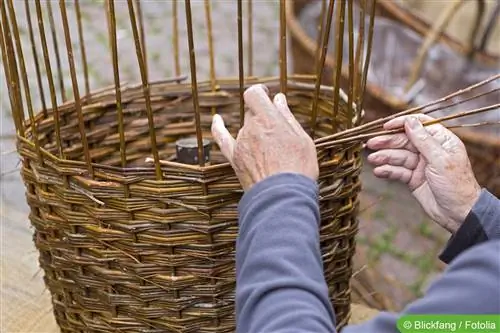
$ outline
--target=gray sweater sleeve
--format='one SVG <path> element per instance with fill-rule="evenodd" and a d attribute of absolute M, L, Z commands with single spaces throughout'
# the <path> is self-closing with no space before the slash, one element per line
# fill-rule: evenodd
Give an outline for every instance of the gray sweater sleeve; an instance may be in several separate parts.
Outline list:
<path fill-rule="evenodd" d="M 239 333 L 296 332 L 334 332 L 335 319 L 328 297 L 328 291 L 323 277 L 318 229 L 319 221 L 319 210 L 317 202 L 317 185 L 306 177 L 289 174 L 280 174 L 257 184 L 243 198 L 239 205 L 240 221 L 240 231 L 237 243 L 237 274 L 236 305 L 237 327 Z M 423 314 L 495 314 L 500 313 L 500 242 L 498 231 L 500 220 L 500 202 L 485 190 L 461 228 L 450 241 L 442 256 L 450 264 L 442 277 L 431 286 L 424 297 L 410 304 L 402 313 Z M 396 321 L 402 314 L 382 313 L 375 318 L 361 325 L 345 327 L 341 333 L 397 333 Z M 450 254 L 446 256 L 447 249 Z"/>
<path fill-rule="evenodd" d="M 236 272 L 237 276 L 236 303 L 237 333 L 299 332 L 334 333 L 334 316 L 328 295 L 328 289 L 323 276 L 323 268 L 319 243 L 319 209 L 317 199 L 317 186 L 315 182 L 303 176 L 291 174 L 281 174 L 271 177 L 257 184 L 243 196 L 239 206 L 239 233 L 236 250 Z"/>

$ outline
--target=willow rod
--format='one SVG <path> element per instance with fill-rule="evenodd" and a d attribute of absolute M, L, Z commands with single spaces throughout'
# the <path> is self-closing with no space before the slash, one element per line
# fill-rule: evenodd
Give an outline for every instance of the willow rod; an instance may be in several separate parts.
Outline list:
<path fill-rule="evenodd" d="M 280 0 L 280 36 L 279 53 L 280 75 L 280 89 L 282 93 L 286 95 L 287 89 L 287 61 L 286 38 L 286 0 Z"/>
<path fill-rule="evenodd" d="M 19 84 L 19 76 L 17 70 L 17 65 L 13 48 L 11 34 L 5 6 L 0 6 L 2 29 L 5 33 L 5 39 L 2 38 L 1 48 L 2 46 L 2 60 L 8 65 L 7 70 L 5 70 L 8 83 L 9 98 L 13 107 L 12 113 L 15 127 L 17 132 L 22 136 L 24 136 L 24 115 L 22 99 Z"/>
<path fill-rule="evenodd" d="M 33 109 L 30 89 L 26 67 L 24 56 L 21 44 L 21 40 L 18 27 L 14 6 L 12 0 L 9 0 L 8 3 L 9 14 L 11 18 L 12 22 L 12 28 L 14 35 L 14 39 L 20 67 L 23 86 L 24 88 L 27 107 L 28 113 L 33 131 L 32 129 L 34 143 L 36 152 L 40 159 L 42 166 L 44 162 L 43 156 L 40 150 L 38 134 L 38 125 L 35 120 L 35 117 Z"/>
<path fill-rule="evenodd" d="M 83 34 L 83 30 L 81 12 L 79 0 L 75 0 L 75 14 L 77 23 L 79 40 L 80 42 L 80 51 L 83 70 L 84 79 L 85 93 L 87 96 L 90 94 L 90 90 L 89 77 L 87 60 L 85 47 L 85 43 Z"/>
<path fill-rule="evenodd" d="M 146 41 L 144 25 L 143 18 L 143 14 L 141 6 L 141 0 L 135 0 L 136 4 L 138 21 L 139 25 L 139 34 L 141 43 L 141 47 L 144 61 L 144 65 L 148 78 L 149 76 L 149 72 L 148 63 L 147 52 Z"/>
<path fill-rule="evenodd" d="M 358 92 L 361 96 L 361 100 L 360 105 L 358 105 L 360 112 L 363 110 L 364 104 L 364 96 L 366 89 L 367 82 L 369 71 L 369 66 L 371 58 L 372 47 L 373 41 L 375 13 L 376 9 L 376 1 L 378 0 L 373 0 L 371 9 L 370 13 L 370 17 L 368 31 L 368 39 L 366 57 L 364 61 L 364 67 L 362 75 L 361 90 Z"/>
<path fill-rule="evenodd" d="M 52 38 L 54 51 L 56 60 L 56 65 L 59 82 L 59 87 L 62 100 L 64 103 L 66 100 L 66 93 L 64 85 L 64 77 L 62 72 L 62 68 L 57 37 L 55 25 L 52 8 L 51 1 L 46 1 L 47 5 L 49 24 L 50 29 Z"/>
<path fill-rule="evenodd" d="M 30 40 L 32 55 L 34 61 L 34 65 L 36 74 L 36 78 L 38 87 L 40 100 L 42 105 L 42 112 L 45 118 L 47 115 L 47 109 L 44 90 L 41 77 L 40 65 L 39 63 L 38 54 L 36 48 L 35 40 L 32 23 L 30 6 L 29 5 L 30 1 L 24 1 L 25 7 L 25 14 L 27 19 L 28 31 Z"/>
<path fill-rule="evenodd" d="M 316 49 L 314 63 L 314 68 L 318 68 L 317 67 L 319 63 L 321 54 L 322 46 L 322 42 L 323 30 L 325 22 L 326 10 L 326 0 L 321 0 L 320 23 L 319 21 L 317 32 Z"/>
<path fill-rule="evenodd" d="M 242 5 L 242 0 L 237 0 L 237 15 L 238 37 L 238 54 L 239 76 L 238 75 L 239 83 L 239 95 L 240 117 L 240 128 L 243 127 L 244 121 L 244 74 L 243 51 L 243 38 Z"/>
<path fill-rule="evenodd" d="M 146 111 L 148 119 L 150 140 L 151 140 L 151 147 L 155 164 L 156 178 L 161 181 L 163 178 L 157 146 L 156 137 L 150 94 L 149 82 L 146 69 L 144 57 L 141 48 L 141 44 L 139 38 L 139 34 L 132 0 L 127 0 L 128 4 L 129 15 L 130 17 L 135 47 L 137 58 L 141 76 L 143 94 L 146 102 Z"/>
<path fill-rule="evenodd" d="M 190 55 L 190 62 L 191 80 L 192 94 L 195 117 L 196 135 L 197 139 L 198 157 L 199 165 L 204 167 L 205 163 L 203 149 L 203 142 L 201 124 L 201 117 L 199 108 L 198 93 L 197 81 L 196 68 L 196 60 L 194 44 L 193 28 L 191 6 L 191 0 L 185 0 L 186 22 L 187 26 L 188 38 L 188 47 Z"/>
<path fill-rule="evenodd" d="M 353 127 L 354 125 L 353 99 L 354 87 L 354 52 L 355 48 L 354 41 L 354 24 L 353 1 L 348 1 L 347 5 L 348 7 L 348 20 L 349 56 L 349 60 L 348 64 L 349 70 L 349 80 L 348 97 L 348 101 L 347 106 L 348 110 L 347 114 L 349 119 L 348 118 L 347 124 L 348 128 Z"/>
<path fill-rule="evenodd" d="M 174 64 L 175 76 L 179 77 L 180 75 L 181 70 L 180 65 L 179 42 L 179 30 L 178 15 L 177 0 L 173 0 L 172 5 L 173 17 L 172 24 L 173 36 L 172 40 L 174 53 Z"/>
<path fill-rule="evenodd" d="M 324 32 L 319 34 L 322 35 L 322 40 L 319 45 L 321 49 L 320 57 L 316 67 L 316 79 L 313 100 L 312 102 L 311 119 L 310 125 L 311 129 L 311 137 L 314 137 L 315 132 L 317 123 L 317 119 L 318 103 L 319 95 L 323 72 L 326 55 L 328 49 L 328 45 L 331 28 L 335 0 L 330 0 L 327 14 L 325 14 L 327 18 L 326 22 L 326 26 L 321 30 Z"/>
<path fill-rule="evenodd" d="M 94 172 L 92 166 L 92 162 L 91 158 L 86 134 L 85 130 L 85 126 L 81 103 L 79 90 L 73 54 L 72 45 L 67 14 L 65 0 L 60 0 L 59 4 L 60 8 L 66 45 L 69 66 L 73 92 L 74 96 L 74 105 L 78 118 L 79 127 L 80 135 L 82 141 L 82 145 L 87 166 L 89 172 L 92 178 L 94 177 Z"/>
<path fill-rule="evenodd" d="M 355 58 L 354 86 L 354 94 L 356 101 L 356 117 L 359 121 L 354 125 L 358 125 L 361 120 L 361 114 L 362 110 L 361 105 L 361 101 L 363 97 L 364 91 L 362 90 L 363 64 L 364 47 L 365 31 L 365 14 L 366 0 L 360 0 L 360 6 L 358 34 L 357 46 Z"/>
<path fill-rule="evenodd" d="M 247 57 L 248 59 L 248 74 L 250 77 L 253 76 L 253 0 L 247 0 L 247 19 L 248 41 L 248 47 L 247 51 L 248 53 Z"/>
<path fill-rule="evenodd" d="M 340 88 L 342 72 L 343 63 L 344 29 L 345 8 L 346 0 L 340 0 L 340 3 L 337 2 L 337 18 L 336 37 L 335 50 L 336 54 L 335 59 L 335 67 L 334 86 L 333 107 L 332 126 L 334 131 L 337 131 L 337 117 L 338 109 L 340 101 Z"/>
<path fill-rule="evenodd" d="M 407 115 L 418 112 L 427 108 L 447 101 L 455 97 L 471 91 L 481 86 L 483 86 L 491 82 L 500 78 L 500 74 L 497 74 L 482 81 L 450 94 L 439 99 L 431 101 L 423 105 L 407 109 L 387 117 L 381 118 L 354 128 L 320 138 L 315 140 L 315 142 L 319 143 L 332 140 L 333 139 L 346 136 L 350 134 L 357 134 L 366 129 L 369 129 L 393 119 L 398 118 L 396 117 Z"/>
<path fill-rule="evenodd" d="M 59 154 L 59 158 L 65 159 L 63 152 L 61 139 L 60 128 L 60 117 L 59 110 L 57 104 L 56 93 L 53 78 L 49 55 L 48 51 L 47 42 L 44 31 L 45 31 L 44 27 L 42 11 L 41 9 L 40 0 L 36 0 L 35 3 L 40 38 L 42 46 L 44 60 L 46 72 L 46 76 L 48 81 L 54 121 L 56 137 L 56 144 Z"/>
<path fill-rule="evenodd" d="M 110 40 L 110 45 L 113 68 L 115 89 L 118 124 L 118 129 L 120 140 L 120 155 L 121 167 L 125 168 L 127 164 L 126 143 L 124 123 L 124 119 L 122 102 L 120 78 L 118 56 L 118 49 L 116 29 L 116 21 L 114 0 L 107 0 L 107 17 Z M 127 198 L 130 196 L 129 186 L 124 186 L 124 193 Z"/>
<path fill-rule="evenodd" d="M 367 139 L 379 136 L 404 132 L 404 128 L 402 127 L 398 129 L 387 130 L 363 134 L 355 135 L 347 137 L 341 139 L 328 141 L 316 144 L 316 148 L 330 148 L 337 145 L 342 144 L 350 143 Z M 444 121 L 457 119 L 473 115 L 482 113 L 500 108 L 500 103 L 497 104 L 462 112 L 455 114 L 438 118 L 433 120 L 421 123 L 423 126 L 427 126 L 444 122 Z M 460 125 L 455 127 L 462 127 Z"/>
<path fill-rule="evenodd" d="M 207 34 L 209 53 L 209 63 L 210 79 L 211 91 L 214 92 L 216 91 L 216 83 L 215 62 L 215 58 L 213 42 L 213 31 L 212 26 L 211 7 L 210 0 L 204 0 L 205 10 L 205 14 L 206 22 Z M 212 105 L 211 109 L 211 113 L 213 116 L 216 112 L 216 107 Z"/>

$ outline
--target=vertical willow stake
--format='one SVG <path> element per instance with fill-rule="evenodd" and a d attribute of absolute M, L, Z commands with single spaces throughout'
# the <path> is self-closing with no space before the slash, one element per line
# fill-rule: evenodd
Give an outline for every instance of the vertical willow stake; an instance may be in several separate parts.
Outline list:
<path fill-rule="evenodd" d="M 89 77 L 87 59 L 86 57 L 85 44 L 83 33 L 82 20 L 80 7 L 79 0 L 75 0 L 75 14 L 77 22 L 78 29 L 78 33 L 80 44 L 80 48 L 81 58 L 83 69 L 85 89 L 85 94 L 88 96 L 90 93 Z"/>
<path fill-rule="evenodd" d="M 65 158 L 63 153 L 60 130 L 60 124 L 59 120 L 60 116 L 59 111 L 57 104 L 56 93 L 54 84 L 48 49 L 45 34 L 42 11 L 41 9 L 40 0 L 36 0 L 35 2 L 39 31 L 42 47 L 46 71 L 47 75 L 46 75 L 48 82 L 50 93 L 52 108 L 54 116 L 54 121 L 56 137 L 56 143 L 59 155 L 59 157 L 63 159 Z"/>
<path fill-rule="evenodd" d="M 320 41 L 320 56 L 315 68 L 316 72 L 316 78 L 314 94 L 312 105 L 310 126 L 311 128 L 311 136 L 314 137 L 317 123 L 317 107 L 319 96 L 320 87 L 321 85 L 325 60 L 328 49 L 329 40 L 332 20 L 334 8 L 335 0 L 330 0 L 327 13 L 325 14 L 327 19 L 326 22 L 326 26 L 322 26 L 322 31 L 319 33 L 322 37 L 322 41 Z"/>
<path fill-rule="evenodd" d="M 340 98 L 340 80 L 342 75 L 343 59 L 344 22 L 345 12 L 345 8 L 346 0 L 340 0 L 341 3 L 337 2 L 337 18 L 336 37 L 335 50 L 336 54 L 335 61 L 334 93 L 333 106 L 333 113 L 332 122 L 333 130 L 337 132 L 337 117 Z"/>
<path fill-rule="evenodd" d="M 150 91 L 144 56 L 142 52 L 139 34 L 132 0 L 128 0 L 128 7 L 132 30 L 133 34 L 136 53 L 141 76 L 142 88 L 146 104 L 146 111 L 148 119 L 150 140 L 151 140 L 151 148 L 154 160 L 156 176 L 158 180 L 163 180 L 156 139 L 156 133 L 155 129 L 151 103 Z"/>
<path fill-rule="evenodd" d="M 239 87 L 240 109 L 240 127 L 242 127 L 244 123 L 244 97 L 243 99 L 244 91 L 244 74 L 243 51 L 243 33 L 242 10 L 242 0 L 238 0 L 237 16 L 238 34 L 238 56 L 239 64 L 238 62 L 239 68 Z"/>
<path fill-rule="evenodd" d="M 80 133 L 80 137 L 82 141 L 82 145 L 86 164 L 91 177 L 94 178 L 94 173 L 86 134 L 85 129 L 85 124 L 82 109 L 79 90 L 73 54 L 72 45 L 66 9 L 65 0 L 60 0 L 59 5 L 60 5 L 61 15 L 62 20 L 69 66 L 70 68 L 70 73 L 74 98 L 74 106 L 77 112 L 79 129 Z"/>
<path fill-rule="evenodd" d="M 287 94 L 287 61 L 286 38 L 286 0 L 280 0 L 280 51 L 279 49 L 280 57 L 280 89 L 283 94 Z"/>
<path fill-rule="evenodd" d="M 209 54 L 210 79 L 211 91 L 213 94 L 217 90 L 216 83 L 215 62 L 215 58 L 213 42 L 212 26 L 211 9 L 210 0 L 204 0 L 205 9 L 206 23 Z M 211 113 L 213 116 L 216 112 L 216 108 L 214 105 L 211 109 Z"/>
<path fill-rule="evenodd" d="M 248 25 L 247 27 L 248 31 L 248 76 L 251 77 L 253 76 L 253 7 L 252 0 L 248 0 L 247 3 L 247 9 L 248 19 L 247 23 Z"/>
<path fill-rule="evenodd" d="M 349 46 L 349 78 L 348 101 L 348 106 L 347 104 L 348 111 L 347 113 L 349 118 L 347 124 L 349 129 L 354 126 L 353 98 L 354 88 L 354 48 L 355 50 L 354 41 L 354 24 L 353 1 L 348 1 L 347 5 L 348 7 L 348 24 Z"/>
<path fill-rule="evenodd" d="M 172 3 L 172 8 L 173 16 L 172 25 L 173 35 L 172 40 L 174 52 L 174 64 L 175 76 L 178 77 L 181 75 L 180 61 L 179 46 L 179 41 L 178 36 L 179 32 L 178 25 L 179 25 L 178 20 L 178 8 L 177 4 L 178 4 L 177 0 L 173 0 Z"/>
<path fill-rule="evenodd" d="M 44 117 L 47 117 L 47 109 L 44 90 L 42 82 L 41 75 L 40 67 L 37 50 L 34 35 L 31 17 L 31 11 L 29 5 L 30 1 L 25 1 L 25 14 L 27 19 L 29 36 L 31 45 L 32 52 L 32 56 L 34 60 L 34 63 L 36 74 L 37 83 Z"/>
<path fill-rule="evenodd" d="M 66 93 L 64 85 L 64 78 L 63 76 L 59 50 L 57 37 L 55 25 L 52 8 L 51 1 L 47 1 L 48 16 L 49 20 L 49 25 L 52 37 L 54 50 L 56 61 L 56 65 L 59 81 L 59 85 L 61 97 L 63 102 L 67 101 L 66 100 Z"/>
<path fill-rule="evenodd" d="M 201 117 L 199 108 L 198 93 L 198 87 L 196 71 L 196 60 L 194 44 L 193 28 L 191 6 L 191 0 L 185 0 L 186 21 L 187 25 L 188 39 L 188 48 L 190 56 L 191 83 L 193 99 L 193 103 L 195 116 L 195 120 L 199 165 L 201 166 L 205 166 L 205 161 L 203 147 L 203 142 L 201 124 Z"/>

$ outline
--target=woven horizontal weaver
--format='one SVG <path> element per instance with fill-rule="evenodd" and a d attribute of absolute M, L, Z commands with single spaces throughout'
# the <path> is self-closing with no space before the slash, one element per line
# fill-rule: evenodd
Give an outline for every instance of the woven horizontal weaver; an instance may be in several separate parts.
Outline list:
<path fill-rule="evenodd" d="M 455 0 L 447 2 L 434 25 L 429 24 L 425 19 L 394 1 L 377 1 L 374 9 L 376 16 L 373 42 L 371 72 L 366 87 L 365 105 L 366 109 L 366 121 L 378 120 L 409 108 L 426 103 L 442 96 L 459 90 L 478 81 L 498 73 L 499 56 L 487 52 L 488 43 L 493 41 L 493 29 L 498 28 L 500 3 L 485 3 L 492 10 L 487 13 L 484 0 L 471 1 Z M 495 194 L 500 195 L 500 133 L 497 125 L 473 128 L 458 128 L 454 130 L 466 146 L 474 172 L 480 184 Z M 290 30 L 291 50 L 294 60 L 294 72 L 302 74 L 315 73 L 314 59 L 318 43 L 312 32 L 322 18 L 320 1 L 293 0 L 287 8 L 287 23 Z M 498 80 L 492 80 L 478 88 L 479 94 L 474 95 L 472 90 L 454 95 L 452 102 L 458 106 L 442 107 L 447 113 L 451 109 L 459 111 L 475 106 L 498 103 L 498 90 L 500 86 Z M 470 32 L 467 36 L 467 45 L 461 43 L 447 35 L 444 31 L 450 21 L 456 18 L 457 11 L 466 5 L 473 9 Z M 326 58 L 322 84 L 333 84 L 331 73 L 337 69 L 335 55 L 330 51 Z M 476 115 L 476 119 L 466 118 L 469 122 L 498 121 L 498 111 Z M 347 61 L 344 61 L 343 76 L 341 80 L 341 87 L 345 87 L 349 81 Z M 370 16 L 366 12 L 366 19 L 359 22 L 366 25 L 365 32 L 369 27 Z M 443 111 L 439 108 L 431 116 L 441 116 Z M 485 27 L 481 30 L 482 21 Z"/>
<path fill-rule="evenodd" d="M 291 110 L 311 135 L 320 138 L 357 126 L 362 118 L 363 76 L 367 69 L 367 55 L 352 43 L 344 45 L 351 52 L 351 88 L 345 93 L 339 89 L 320 85 L 321 78 L 316 75 L 300 76 L 287 75 L 285 14 L 287 3 L 240 1 L 218 3 L 219 9 L 232 7 L 225 19 L 236 47 L 233 78 L 217 75 L 217 35 L 212 2 L 173 2 L 108 1 L 97 3 L 70 1 L 49 2 L 5 0 L 0 7 L 2 59 L 17 136 L 17 149 L 22 159 L 22 173 L 34 236 L 46 285 L 51 294 L 54 314 L 61 332 L 231 332 L 235 329 L 234 306 L 235 275 L 234 254 L 237 231 L 237 206 L 242 190 L 232 169 L 215 146 L 204 145 L 210 138 L 211 114 L 221 114 L 233 135 L 242 127 L 245 109 L 242 96 L 245 88 L 256 83 L 266 83 L 272 95 L 280 91 L 286 93 Z M 348 321 L 350 313 L 350 281 L 357 228 L 356 214 L 360 187 L 360 141 L 344 145 L 318 149 L 321 222 L 321 244 L 325 276 L 340 328 Z M 268 50 L 270 56 L 279 55 L 274 63 L 280 74 L 275 78 L 253 73 L 253 59 L 258 57 L 252 35 L 261 13 L 256 6 L 268 6 L 277 10 L 276 45 Z M 149 31 L 144 12 L 162 12 L 166 7 L 171 16 L 162 17 L 162 28 L 171 32 L 159 54 L 173 63 L 172 77 L 153 79 L 163 68 L 151 65 L 154 48 L 148 47 Z M 353 35 L 352 1 L 344 1 L 334 16 L 332 4 L 328 9 L 336 24 L 343 24 Z M 196 166 L 177 156 L 179 139 L 194 139 Z M 111 71 L 112 87 L 103 87 L 93 79 L 100 71 L 92 71 L 94 62 Z M 97 39 L 90 40 L 86 32 L 100 28 L 106 49 L 96 48 Z M 131 62 L 140 77 L 139 83 L 122 82 Z M 201 81 L 197 65 L 208 61 L 209 77 Z M 200 37 L 209 50 L 201 53 L 195 46 Z M 316 62 L 324 61 L 326 46 L 318 49 Z"/>

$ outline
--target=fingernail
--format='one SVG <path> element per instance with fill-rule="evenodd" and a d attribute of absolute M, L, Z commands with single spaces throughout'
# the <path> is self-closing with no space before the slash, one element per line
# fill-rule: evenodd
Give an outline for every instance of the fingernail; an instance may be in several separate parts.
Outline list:
<path fill-rule="evenodd" d="M 285 95 L 281 93 L 279 93 L 275 95 L 275 102 L 281 106 L 287 106 L 287 101 Z"/>
<path fill-rule="evenodd" d="M 257 86 L 263 89 L 266 93 L 267 94 L 269 94 L 269 89 L 267 88 L 268 87 L 262 84 L 261 84 L 257 85 Z"/>
<path fill-rule="evenodd" d="M 419 121 L 417 117 L 411 116 L 413 117 L 409 117 L 407 121 L 410 128 L 415 130 L 421 127 L 422 127 L 422 125 L 420 121 Z"/>

